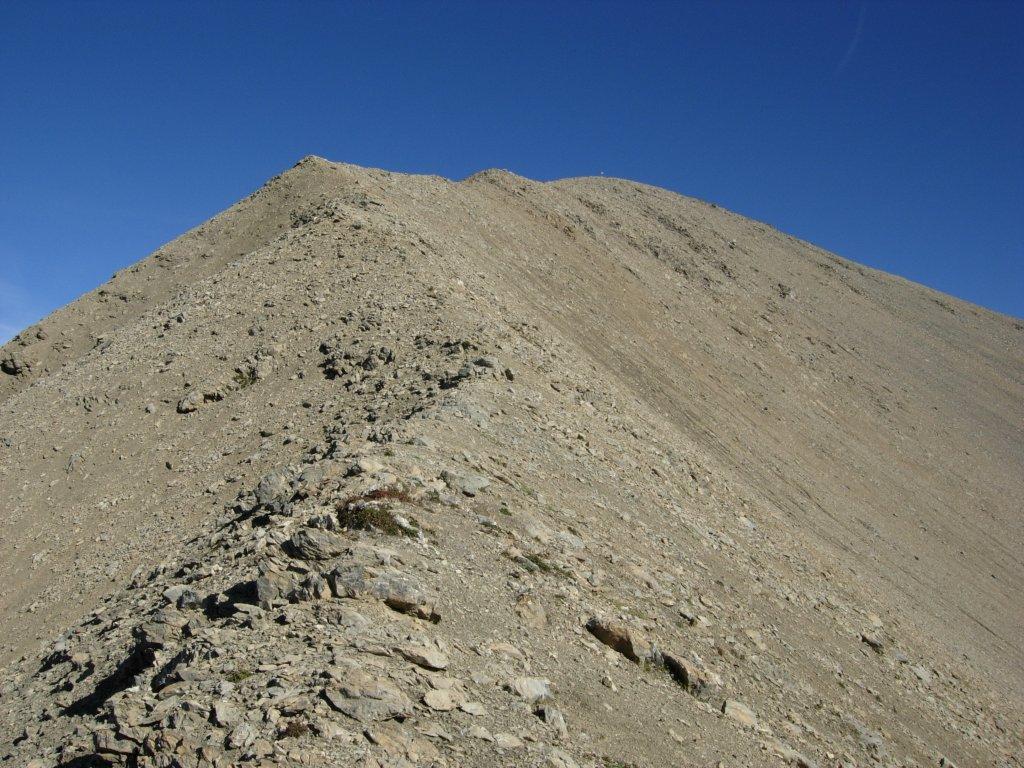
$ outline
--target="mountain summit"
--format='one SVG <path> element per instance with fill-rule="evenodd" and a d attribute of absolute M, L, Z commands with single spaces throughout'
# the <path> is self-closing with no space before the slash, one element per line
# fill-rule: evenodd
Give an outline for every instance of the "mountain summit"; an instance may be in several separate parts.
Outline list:
<path fill-rule="evenodd" d="M 27 330 L 0 349 L 0 654 L 0 764 L 38 768 L 101 766 L 581 766 L 1022 766 L 1024 723 L 1024 324 L 846 260 L 720 207 L 634 182 L 600 177 L 541 183 L 492 169 L 459 181 L 370 170 L 309 156 L 256 192 Z"/>

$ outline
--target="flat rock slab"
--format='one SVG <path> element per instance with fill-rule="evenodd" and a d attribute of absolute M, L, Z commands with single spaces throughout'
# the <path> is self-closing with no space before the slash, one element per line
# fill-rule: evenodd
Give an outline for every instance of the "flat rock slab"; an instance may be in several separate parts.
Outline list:
<path fill-rule="evenodd" d="M 351 669 L 335 685 L 324 689 L 323 696 L 334 709 L 360 722 L 367 723 L 409 716 L 412 711 L 412 702 L 395 684 L 388 680 L 375 677 L 356 669 Z"/>

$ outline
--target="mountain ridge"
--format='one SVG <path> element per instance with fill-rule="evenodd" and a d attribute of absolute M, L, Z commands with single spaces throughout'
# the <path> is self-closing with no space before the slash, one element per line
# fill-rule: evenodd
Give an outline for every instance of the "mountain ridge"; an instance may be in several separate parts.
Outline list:
<path fill-rule="evenodd" d="M 6 345 L 0 354 L 32 365 L 0 380 L 3 424 L 0 485 L 8 501 L 0 611 L 17 619 L 3 641 L 8 658 L 41 642 L 60 672 L 75 667 L 73 641 L 57 653 L 52 638 L 107 595 L 113 637 L 135 611 L 192 617 L 201 633 L 230 633 L 247 606 L 294 613 L 298 626 L 334 602 L 364 604 L 292 543 L 301 530 L 321 531 L 311 498 L 345 516 L 343 494 L 402 493 L 401 515 L 428 516 L 434 529 L 405 554 L 418 575 L 486 628 L 507 632 L 532 667 L 550 651 L 566 659 L 566 671 L 547 667 L 569 735 L 524 711 L 503 724 L 514 741 L 466 736 L 398 749 L 402 760 L 487 765 L 497 751 L 521 761 L 704 760 L 736 753 L 749 764 L 829 760 L 828 754 L 893 765 L 942 758 L 1013 765 L 1022 682 L 1021 496 L 1024 348 L 1020 323 L 848 261 L 708 203 L 628 181 L 591 177 L 541 183 L 492 169 L 458 182 L 365 169 L 311 157 Z M 266 574 L 320 573 L 334 598 L 300 592 L 224 602 L 232 582 L 197 597 L 241 611 L 232 618 L 164 602 L 170 572 L 143 577 L 167 549 L 191 563 L 212 520 L 228 527 L 244 567 Z M 112 760 L 163 760 L 108 704 L 155 711 L 166 681 L 144 668 L 137 672 L 156 696 L 123 688 L 91 711 L 57 715 L 19 744 Z M 655 702 L 716 735 L 700 744 L 665 726 L 647 746 L 628 731 L 629 706 L 660 723 L 654 704 L 620 704 L 648 684 L 629 675 L 631 656 L 672 673 L 653 680 Z M 808 710 L 789 718 L 781 691 L 799 692 L 792 706 L 841 701 L 845 675 L 822 673 L 839 659 L 891 709 L 873 712 L 870 696 L 855 705 L 856 728 L 841 712 L 808 729 Z M 102 666 L 195 653 L 188 637 L 106 647 L 85 623 L 71 633 Z M 458 648 L 484 648 L 471 623 L 442 613 L 432 645 L 451 658 L 464 688 L 472 671 Z M 673 647 L 583 659 L 615 610 L 621 625 Z M 338 485 L 269 505 L 257 490 L 276 471 L 301 490 L 301 467 L 326 473 L 345 468 Z M 312 703 L 294 717 L 315 732 L 294 737 L 314 751 L 334 749 L 313 738 L 329 716 L 334 688 L 305 679 Z M 516 585 L 511 598 L 482 573 L 459 594 L 445 563 L 490 559 Z M 2 690 L 12 735 L 22 721 L 8 705 L 31 684 L 29 654 Z M 255 745 L 225 746 L 233 731 L 184 748 L 240 760 Z M 505 712 L 500 686 L 519 680 L 498 662 L 494 685 L 477 683 L 490 711 Z M 345 760 L 382 759 L 390 751 L 361 737 L 344 742 Z M 680 676 L 681 663 L 705 682 L 682 702 L 661 688 Z M 251 726 L 270 747 L 250 759 L 284 760 L 266 713 Z M 918 695 L 982 719 L 984 739 L 944 710 L 920 708 Z M 750 730 L 730 730 L 737 708 L 741 696 L 762 721 Z M 381 609 L 375 643 L 405 649 Z M 510 543 L 494 552 L 475 543 L 479 525 Z M 426 724 L 437 711 L 427 702 L 396 718 Z M 188 584 L 235 573 L 214 545 L 204 554 L 223 569 Z M 380 531 L 352 534 L 355 563 Z M 385 676 L 407 692 L 421 684 L 396 667 Z M 513 609 L 496 625 L 484 609 L 506 603 Z M 266 643 L 281 642 L 255 618 L 251 629 Z M 612 686 L 584 673 L 606 663 Z M 902 724 L 885 712 L 906 705 L 914 713 Z M 62 728 L 91 728 L 87 747 Z M 251 520 L 264 516 L 275 534 L 268 539 Z M 467 473 L 488 484 L 465 494 Z M 95 698 L 88 678 L 71 686 Z M 250 564 L 251 545 L 269 553 Z"/>

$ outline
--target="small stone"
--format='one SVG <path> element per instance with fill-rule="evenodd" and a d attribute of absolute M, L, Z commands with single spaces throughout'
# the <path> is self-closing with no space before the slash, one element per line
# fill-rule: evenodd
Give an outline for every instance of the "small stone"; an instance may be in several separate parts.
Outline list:
<path fill-rule="evenodd" d="M 745 629 L 744 633 L 756 649 L 763 652 L 767 650 L 767 646 L 764 642 L 761 632 L 753 629 Z"/>
<path fill-rule="evenodd" d="M 399 612 L 409 614 L 436 623 L 440 621 L 440 616 L 436 609 L 435 602 L 420 589 L 417 583 L 399 573 L 390 573 L 376 574 L 365 568 L 358 567 L 347 569 L 338 568 L 327 575 L 332 591 L 336 596 L 352 598 L 367 595 L 380 599 L 389 607 Z"/>
<path fill-rule="evenodd" d="M 428 681 L 431 687 L 438 690 L 452 690 L 457 688 L 462 682 L 454 678 L 437 675 L 429 677 Z"/>
<path fill-rule="evenodd" d="M 394 756 L 408 756 L 418 762 L 412 753 L 416 752 L 420 757 L 431 758 L 436 758 L 438 754 L 436 748 L 424 741 L 415 737 L 403 727 L 392 724 L 382 724 L 369 727 L 364 730 L 364 735 L 368 741 L 380 747 L 387 753 Z"/>
<path fill-rule="evenodd" d="M 12 376 L 18 376 L 23 375 L 31 370 L 31 365 L 21 358 L 12 353 L 0 359 L 0 371 Z"/>
<path fill-rule="evenodd" d="M 106 728 L 102 728 L 93 732 L 94 749 L 99 753 L 109 755 L 131 755 L 135 752 L 134 742 L 120 738 L 111 730 Z"/>
<path fill-rule="evenodd" d="M 522 698 L 532 705 L 536 705 L 551 700 L 553 697 L 550 687 L 550 683 L 547 679 L 532 677 L 517 677 L 507 685 L 508 689 Z"/>
<path fill-rule="evenodd" d="M 263 476 L 260 480 L 255 490 L 258 503 L 262 506 L 269 507 L 275 505 L 282 505 L 291 500 L 293 493 L 290 483 L 291 474 L 285 469 L 276 469 Z"/>
<path fill-rule="evenodd" d="M 578 764 L 569 754 L 562 750 L 557 748 L 553 748 L 547 755 L 546 765 L 550 768 L 579 768 Z"/>
<path fill-rule="evenodd" d="M 257 759 L 269 756 L 273 754 L 274 750 L 273 744 L 267 739 L 260 738 L 256 740 L 246 752 L 246 756 Z"/>
<path fill-rule="evenodd" d="M 620 623 L 596 617 L 592 617 L 586 624 L 586 630 L 604 644 L 636 663 L 652 659 L 652 650 L 650 644 L 644 639 L 635 634 L 626 626 Z"/>
<path fill-rule="evenodd" d="M 471 737 L 490 742 L 495 741 L 494 737 L 489 730 L 482 726 L 475 725 L 470 728 L 468 732 Z"/>
<path fill-rule="evenodd" d="M 885 642 L 881 634 L 877 632 L 867 631 L 861 634 L 861 640 L 870 647 L 877 653 L 882 653 L 884 650 Z"/>
<path fill-rule="evenodd" d="M 749 707 L 742 703 L 734 700 L 726 699 L 722 706 L 722 711 L 724 715 L 745 726 L 751 727 L 757 724 L 756 714 Z"/>
<path fill-rule="evenodd" d="M 472 701 L 470 702 L 464 702 L 459 705 L 459 709 L 464 712 L 473 716 L 481 717 L 482 716 L 486 716 L 487 710 L 483 703 Z"/>
<path fill-rule="evenodd" d="M 560 739 L 564 741 L 568 739 L 568 730 L 565 718 L 561 711 L 551 706 L 543 706 L 538 710 L 538 714 L 544 722 L 550 725 L 554 728 Z"/>
<path fill-rule="evenodd" d="M 222 727 L 229 728 L 237 724 L 241 721 L 241 713 L 236 705 L 228 701 L 223 700 L 217 702 L 213 705 L 212 712 L 214 723 Z"/>
<path fill-rule="evenodd" d="M 473 497 L 491 485 L 490 480 L 480 475 L 459 472 L 457 471 L 445 470 L 441 472 L 441 478 L 451 489 L 462 493 L 467 496 Z"/>
<path fill-rule="evenodd" d="M 423 698 L 424 703 L 430 708 L 437 711 L 450 711 L 456 708 L 457 704 L 451 690 L 442 690 L 432 689 L 425 694 Z"/>
<path fill-rule="evenodd" d="M 440 739 L 450 743 L 454 741 L 455 737 L 438 723 L 434 722 L 429 722 L 417 727 L 418 732 L 427 737 Z"/>
<path fill-rule="evenodd" d="M 196 411 L 205 403 L 209 400 L 214 400 L 218 399 L 215 393 L 206 394 L 199 390 L 192 390 L 179 400 L 176 409 L 179 414 L 188 414 Z"/>
<path fill-rule="evenodd" d="M 525 659 L 523 652 L 514 645 L 506 642 L 498 642 L 488 645 L 487 649 L 492 653 L 521 660 Z"/>
<path fill-rule="evenodd" d="M 285 549 L 292 555 L 303 560 L 327 560 L 335 557 L 344 552 L 348 545 L 347 541 L 342 537 L 325 530 L 310 528 L 303 528 L 295 533 L 287 543 Z"/>
<path fill-rule="evenodd" d="M 523 748 L 523 741 L 514 735 L 507 733 L 500 733 L 494 735 L 494 744 L 500 749 L 508 750 L 519 749 Z"/>
<path fill-rule="evenodd" d="M 256 730 L 251 724 L 243 722 L 233 729 L 228 737 L 227 744 L 229 748 L 236 749 L 241 749 L 246 747 L 254 742 L 258 735 Z"/>
<path fill-rule="evenodd" d="M 540 629 L 546 627 L 548 623 L 548 618 L 546 610 L 532 597 L 526 596 L 518 601 L 516 608 L 518 614 L 528 626 Z"/>
<path fill-rule="evenodd" d="M 407 716 L 412 713 L 412 703 L 404 693 L 388 680 L 373 677 L 359 669 L 351 668 L 338 673 L 338 688 L 330 687 L 324 690 L 323 696 L 332 707 L 358 721 L 365 723 Z"/>
<path fill-rule="evenodd" d="M 921 665 L 915 665 L 910 668 L 911 670 L 921 683 L 927 686 L 931 685 L 934 679 L 934 676 L 930 670 Z"/>
<path fill-rule="evenodd" d="M 667 653 L 661 653 L 662 664 L 671 677 L 690 694 L 698 698 L 705 698 L 710 686 L 708 675 L 693 664 L 681 657 Z"/>
<path fill-rule="evenodd" d="M 437 671 L 443 670 L 447 668 L 449 664 L 449 659 L 445 654 L 434 648 L 413 646 L 407 646 L 398 649 L 398 651 L 404 658 L 413 663 L 424 668 Z"/>
<path fill-rule="evenodd" d="M 257 605 L 264 610 L 268 610 L 272 608 L 275 600 L 279 598 L 281 594 L 281 581 L 276 574 L 264 574 L 255 579 L 254 586 Z"/>
<path fill-rule="evenodd" d="M 170 587 L 169 587 L 163 591 L 163 597 L 170 603 L 177 603 L 178 599 L 190 589 L 184 585 L 175 585 Z"/>
<path fill-rule="evenodd" d="M 327 740 L 345 738 L 349 733 L 334 721 L 327 718 L 315 718 L 311 724 L 312 728 L 316 734 Z"/>
<path fill-rule="evenodd" d="M 770 747 L 777 753 L 784 762 L 796 768 L 818 768 L 817 764 L 796 750 L 776 740 L 770 743 Z"/>
<path fill-rule="evenodd" d="M 350 470 L 351 474 L 375 474 L 384 470 L 386 466 L 380 461 L 370 457 L 361 457 L 355 462 Z"/>

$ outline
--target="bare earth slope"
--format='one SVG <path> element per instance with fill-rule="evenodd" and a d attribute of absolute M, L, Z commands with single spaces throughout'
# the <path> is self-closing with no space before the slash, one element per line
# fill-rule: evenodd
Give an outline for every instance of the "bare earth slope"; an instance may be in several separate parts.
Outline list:
<path fill-rule="evenodd" d="M 338 165 L 311 156 L 249 197 L 35 326 L 0 350 L 0 639 L 6 670 L 0 677 L 0 761 L 12 765 L 265 765 L 836 766 L 1021 765 L 1024 692 L 1024 327 L 1020 322 L 858 265 L 709 204 L 624 180 L 589 178 L 540 183 L 492 170 L 459 182 Z"/>

